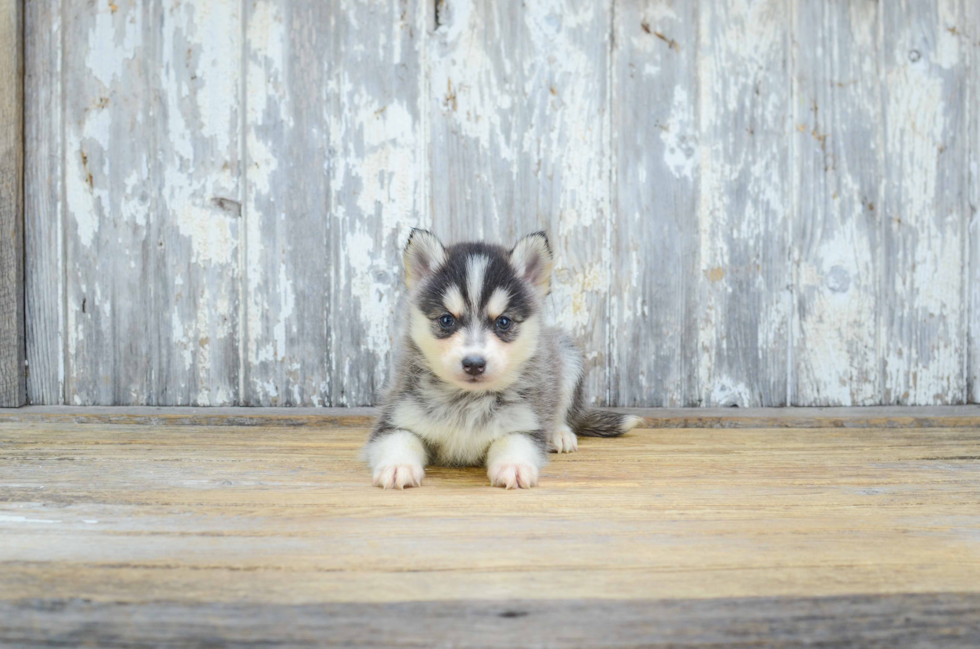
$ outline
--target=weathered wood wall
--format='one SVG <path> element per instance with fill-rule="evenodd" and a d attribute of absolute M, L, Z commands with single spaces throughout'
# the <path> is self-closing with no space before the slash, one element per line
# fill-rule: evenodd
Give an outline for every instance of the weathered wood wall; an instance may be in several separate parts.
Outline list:
<path fill-rule="evenodd" d="M 24 404 L 26 397 L 24 307 L 23 167 L 24 163 L 23 78 L 23 8 L 20 0 L 0 0 L 0 407 L 16 407 Z"/>
<path fill-rule="evenodd" d="M 528 230 L 548 229 L 558 252 L 554 314 L 588 349 L 591 391 L 597 402 L 631 406 L 943 404 L 980 400 L 980 226 L 978 220 L 980 9 L 973 0 L 646 0 L 97 0 L 27 0 L 27 307 L 30 402 L 52 404 L 357 405 L 373 403 L 386 375 L 391 312 L 400 292 L 399 248 L 411 226 L 430 227 L 447 239 L 480 237 L 509 242 Z"/>

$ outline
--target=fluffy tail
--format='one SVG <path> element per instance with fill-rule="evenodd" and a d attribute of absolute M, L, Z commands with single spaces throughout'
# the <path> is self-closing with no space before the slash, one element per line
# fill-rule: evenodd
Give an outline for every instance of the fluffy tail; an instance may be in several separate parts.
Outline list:
<path fill-rule="evenodd" d="M 643 420 L 639 417 L 601 410 L 582 410 L 575 414 L 569 424 L 575 434 L 579 436 L 592 437 L 617 437 L 640 425 Z"/>

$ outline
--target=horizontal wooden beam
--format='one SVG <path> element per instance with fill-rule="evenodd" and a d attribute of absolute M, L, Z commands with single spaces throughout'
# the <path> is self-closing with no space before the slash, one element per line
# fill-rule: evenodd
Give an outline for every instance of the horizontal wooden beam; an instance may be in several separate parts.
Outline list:
<path fill-rule="evenodd" d="M 796 647 L 811 643 L 826 646 L 850 645 L 900 646 L 908 644 L 960 647 L 976 646 L 980 641 L 976 620 L 980 610 L 980 595 L 972 593 L 927 593 L 799 598 L 732 598 L 693 600 L 591 600 L 435 601 L 394 603 L 328 603 L 277 605 L 240 602 L 187 604 L 163 601 L 129 602 L 31 599 L 16 603 L 0 602 L 0 641 L 48 648 L 69 645 L 159 644 L 198 645 L 221 643 L 288 644 L 294 646 L 320 646 L 326 637 L 334 645 L 383 646 L 397 643 L 415 646 L 449 645 L 458 647 L 523 646 L 581 647 L 591 645 L 716 647 L 730 645 L 735 637 L 741 645 Z"/>
<path fill-rule="evenodd" d="M 907 407 L 897 406 L 830 408 L 680 408 L 612 409 L 643 417 L 645 428 L 932 428 L 980 428 L 980 405 Z M 357 428 L 369 428 L 378 414 L 378 408 L 293 408 L 113 407 L 29 406 L 18 410 L 0 412 L 0 422 L 105 424 L 116 425 L 225 426 L 290 426 Z"/>
<path fill-rule="evenodd" d="M 23 201 L 23 5 L 22 0 L 0 0 L 0 407 L 15 407 L 23 405 L 26 400 L 24 293 Z"/>

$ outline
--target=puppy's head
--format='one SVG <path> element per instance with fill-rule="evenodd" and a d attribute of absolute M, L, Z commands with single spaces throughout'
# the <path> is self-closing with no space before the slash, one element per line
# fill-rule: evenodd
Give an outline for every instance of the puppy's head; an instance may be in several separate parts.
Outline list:
<path fill-rule="evenodd" d="M 430 369 L 443 380 L 463 390 L 492 391 L 505 388 L 516 380 L 522 366 L 537 350 L 540 328 L 540 312 L 544 297 L 548 294 L 553 261 L 546 234 L 540 232 L 523 237 L 511 250 L 483 243 L 465 243 L 445 247 L 431 232 L 413 229 L 404 253 L 406 284 L 410 291 L 410 330 L 412 339 L 423 354 Z"/>

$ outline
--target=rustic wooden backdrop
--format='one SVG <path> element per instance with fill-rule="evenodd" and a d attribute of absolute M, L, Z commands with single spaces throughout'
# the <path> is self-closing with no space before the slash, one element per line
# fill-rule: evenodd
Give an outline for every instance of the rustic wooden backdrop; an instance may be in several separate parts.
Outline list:
<path fill-rule="evenodd" d="M 553 312 L 588 349 L 591 391 L 597 402 L 629 406 L 939 404 L 980 400 L 980 227 L 976 213 L 980 145 L 980 4 L 972 0 L 484 0 L 26 0 L 26 307 L 29 402 L 50 404 L 355 405 L 374 403 L 387 368 L 391 314 L 400 290 L 399 249 L 412 225 L 431 228 L 448 240 L 479 237 L 508 242 L 529 230 L 548 229 L 558 253 Z"/>

